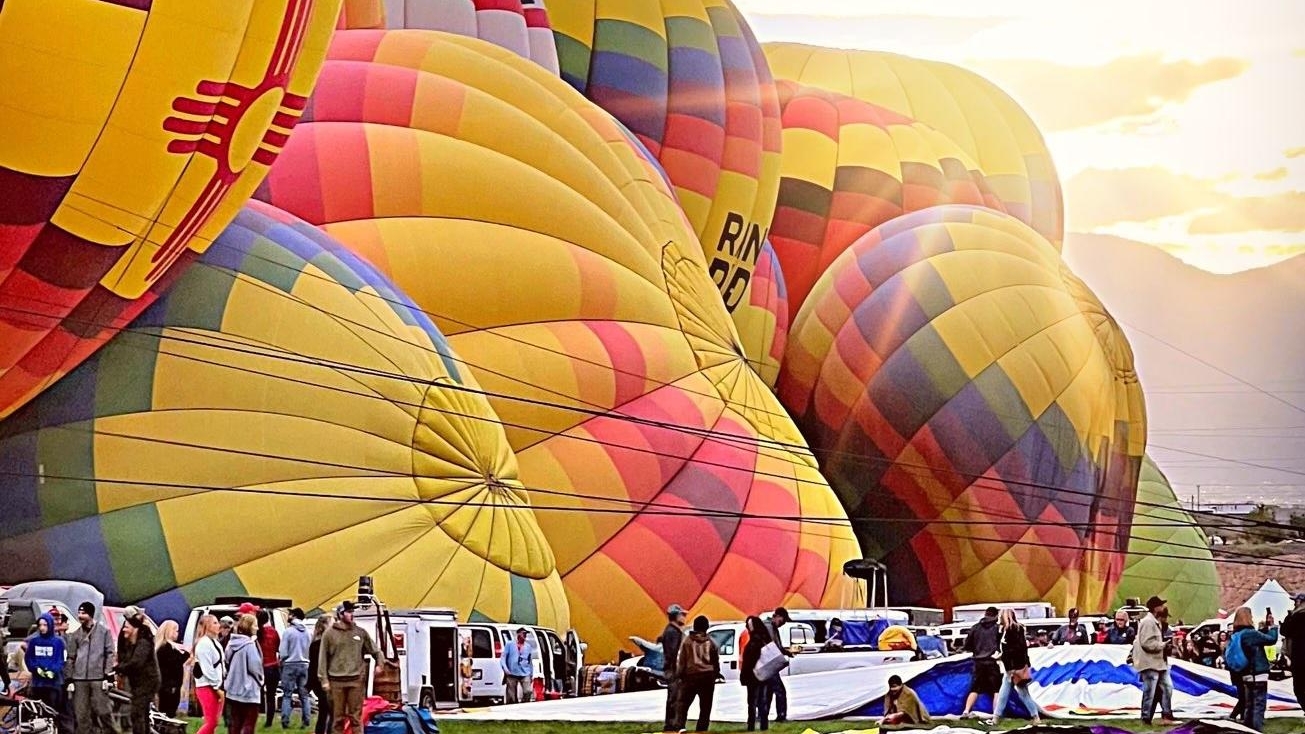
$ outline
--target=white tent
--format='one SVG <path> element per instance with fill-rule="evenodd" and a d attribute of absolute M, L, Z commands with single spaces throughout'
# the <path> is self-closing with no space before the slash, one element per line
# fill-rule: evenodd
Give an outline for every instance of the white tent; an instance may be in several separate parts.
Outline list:
<path fill-rule="evenodd" d="M 1281 622 L 1294 606 L 1291 595 L 1274 579 L 1269 579 L 1249 598 L 1243 604 L 1251 609 L 1256 622 L 1263 621 L 1266 608 L 1271 609 L 1276 621 Z"/>

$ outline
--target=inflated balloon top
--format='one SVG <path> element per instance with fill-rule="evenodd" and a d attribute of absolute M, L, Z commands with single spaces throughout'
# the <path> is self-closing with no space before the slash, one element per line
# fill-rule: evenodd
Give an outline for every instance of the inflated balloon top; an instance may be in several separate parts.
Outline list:
<path fill-rule="evenodd" d="M 904 213 L 946 203 L 981 204 L 1002 212 L 1007 210 L 968 155 L 956 143 L 935 128 L 881 106 L 841 94 L 782 80 L 778 86 L 784 130 L 784 151 L 779 198 L 771 236 L 790 291 L 789 302 L 790 316 L 796 315 L 815 281 L 836 257 L 866 232 Z"/>
<path fill-rule="evenodd" d="M 314 83 L 341 0 L 156 0 L 140 2 L 52 2 L 48 0 L 8 0 L 0 5 L 0 88 L 5 112 L 0 124 L 0 419 L 77 365 L 150 303 L 197 253 L 203 252 L 239 210 L 282 148 Z"/>
<path fill-rule="evenodd" d="M 1126 337 L 1089 289 L 1069 272 L 1050 242 L 1013 217 L 981 207 L 946 205 L 904 215 L 870 232 L 841 254 L 822 275 L 793 325 L 778 392 L 823 460 L 825 473 L 856 524 L 863 551 L 893 568 L 895 596 L 901 603 L 946 606 L 1003 598 L 1044 599 L 1062 607 L 1106 608 L 1122 570 L 1145 441 L 1145 407 Z"/>
<path fill-rule="evenodd" d="M 549 6 L 563 78 L 630 128 L 656 156 L 668 174 L 707 256 L 711 275 L 731 313 L 747 300 L 750 277 L 771 223 L 778 183 L 780 144 L 779 112 L 770 72 L 746 21 L 728 0 L 691 0 L 675 3 L 598 0 L 594 2 L 557 2 Z"/>
<path fill-rule="evenodd" d="M 319 225 L 389 274 L 430 315 L 487 392 L 519 457 L 521 474 L 558 563 L 575 621 L 596 655 L 614 654 L 628 637 L 664 625 L 666 605 L 677 602 L 723 618 L 781 603 L 797 606 L 841 603 L 841 564 L 857 553 L 837 502 L 783 407 L 745 359 L 693 231 L 657 168 L 613 118 L 545 69 L 478 39 L 424 31 L 350 31 L 337 34 L 317 92 L 293 141 L 258 195 Z"/>
<path fill-rule="evenodd" d="M 0 460 L 11 474 L 1 486 L 0 555 L 9 581 L 60 577 L 93 583 L 114 604 L 144 602 L 155 616 L 184 615 L 188 607 L 225 595 L 286 596 L 305 608 L 327 608 L 352 594 L 359 575 L 370 575 L 395 607 L 452 606 L 466 617 L 565 626 L 570 616 L 553 555 L 541 532 L 501 425 L 474 381 L 429 318 L 374 268 L 316 228 L 257 201 L 250 204 L 162 299 L 83 365 L 0 425 Z"/>
<path fill-rule="evenodd" d="M 1006 211 L 1030 226 L 1059 249 L 1063 238 L 1063 203 L 1060 183 L 1043 137 L 1029 115 L 1001 89 L 979 75 L 956 66 L 877 51 L 831 49 L 788 43 L 767 43 L 763 48 L 775 78 L 842 94 L 886 108 L 924 124 L 946 135 L 966 153 Z"/>
<path fill-rule="evenodd" d="M 486 40 L 532 60 L 553 73 L 559 73 L 557 53 L 547 11 L 543 0 L 346 0 L 345 12 L 340 16 L 339 29 L 410 29 L 437 30 Z"/>

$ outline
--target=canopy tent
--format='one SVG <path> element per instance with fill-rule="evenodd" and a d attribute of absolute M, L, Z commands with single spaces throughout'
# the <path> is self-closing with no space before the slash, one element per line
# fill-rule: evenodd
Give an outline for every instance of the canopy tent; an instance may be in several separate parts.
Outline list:
<path fill-rule="evenodd" d="M 787 677 L 789 719 L 806 721 L 844 717 L 880 715 L 889 676 L 899 675 L 914 689 L 933 715 L 941 716 L 960 714 L 973 670 L 972 661 L 965 655 L 942 659 Z M 1091 645 L 1032 650 L 1033 680 L 1030 689 L 1036 702 L 1053 718 L 1137 717 L 1140 711 L 1141 683 L 1127 663 L 1130 646 Z M 493 707 L 455 716 L 467 720 L 578 721 L 601 722 L 661 720 L 667 694 L 656 691 Z M 1236 702 L 1226 671 L 1174 661 L 1174 713 L 1184 718 L 1227 716 Z M 716 688 L 712 719 L 725 722 L 746 721 L 746 690 L 737 683 L 725 683 Z M 1268 716 L 1302 715 L 1287 681 L 1269 683 Z M 991 712 L 991 697 L 983 697 L 975 710 Z M 1013 700 L 1006 714 L 1016 716 L 1022 713 Z M 697 716 L 695 707 L 688 718 Z"/>
<path fill-rule="evenodd" d="M 1242 605 L 1250 608 L 1255 619 L 1258 623 L 1264 619 L 1264 612 L 1266 608 L 1271 609 L 1275 619 L 1280 623 L 1294 606 L 1291 595 L 1274 579 L 1269 579 L 1249 598 Z"/>

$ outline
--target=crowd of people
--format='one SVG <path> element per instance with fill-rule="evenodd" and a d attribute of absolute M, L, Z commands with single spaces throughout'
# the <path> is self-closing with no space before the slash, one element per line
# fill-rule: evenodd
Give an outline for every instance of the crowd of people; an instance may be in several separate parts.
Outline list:
<path fill-rule="evenodd" d="M 354 604 L 346 600 L 333 615 L 320 616 L 310 634 L 302 609 L 292 609 L 284 632 L 278 632 L 269 613 L 250 604 L 242 605 L 234 616 L 201 616 L 192 649 L 180 644 L 178 623 L 166 620 L 154 631 L 142 609 L 128 606 L 116 641 L 90 601 L 79 605 L 75 628 L 57 612 L 43 614 L 19 648 L 18 681 L 8 681 L 8 664 L 3 665 L 5 693 L 15 686 L 58 713 L 57 734 L 123 734 L 114 711 L 113 690 L 124 692 L 129 702 L 128 724 L 132 734 L 154 734 L 151 711 L 168 718 L 176 717 L 189 683 L 193 683 L 203 722 L 197 734 L 213 734 L 223 719 L 230 734 L 253 734 L 261 714 L 268 729 L 279 712 L 281 728 L 291 729 L 291 714 L 297 703 L 300 728 L 313 727 L 313 697 L 327 703 L 317 715 L 315 733 L 359 731 L 369 658 L 378 659 L 377 650 L 368 632 L 353 623 Z"/>

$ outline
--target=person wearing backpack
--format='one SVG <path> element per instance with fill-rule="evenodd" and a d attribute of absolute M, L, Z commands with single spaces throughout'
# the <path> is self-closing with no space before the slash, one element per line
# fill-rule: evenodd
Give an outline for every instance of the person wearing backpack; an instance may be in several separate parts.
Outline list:
<path fill-rule="evenodd" d="M 1263 731 L 1265 714 L 1267 706 L 1267 688 L 1270 665 L 1265 648 L 1277 644 L 1279 633 L 1271 612 L 1267 613 L 1262 632 L 1254 626 L 1251 608 L 1241 606 L 1234 615 L 1233 630 L 1225 655 L 1225 662 L 1232 674 L 1241 675 L 1242 691 L 1243 724 L 1256 731 Z"/>

